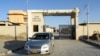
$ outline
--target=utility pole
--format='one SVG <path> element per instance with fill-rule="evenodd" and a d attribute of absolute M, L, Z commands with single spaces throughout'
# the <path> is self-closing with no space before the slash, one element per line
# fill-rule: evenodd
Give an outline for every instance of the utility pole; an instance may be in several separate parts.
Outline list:
<path fill-rule="evenodd" d="M 87 3 L 86 5 L 87 11 L 86 16 L 87 14 L 87 35 L 89 41 L 89 8 Z"/>
<path fill-rule="evenodd" d="M 26 0 L 26 19 L 27 17 L 26 26 L 26 41 L 28 41 L 28 0 Z"/>

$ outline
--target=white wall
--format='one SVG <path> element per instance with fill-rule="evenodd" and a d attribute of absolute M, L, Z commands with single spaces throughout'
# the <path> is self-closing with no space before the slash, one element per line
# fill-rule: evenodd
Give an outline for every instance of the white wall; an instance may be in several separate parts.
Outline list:
<path fill-rule="evenodd" d="M 46 32 L 52 32 L 53 34 L 54 29 L 49 27 L 46 27 Z"/>
<path fill-rule="evenodd" d="M 39 32 L 43 32 L 44 19 L 43 14 L 41 13 L 37 13 L 30 11 L 28 11 L 28 28 L 29 26 L 28 31 L 28 37 L 32 37 L 33 33 L 34 34 L 38 32 L 34 32 L 33 29 L 33 25 L 38 25 L 39 26 L 38 30 L 39 28 Z"/>

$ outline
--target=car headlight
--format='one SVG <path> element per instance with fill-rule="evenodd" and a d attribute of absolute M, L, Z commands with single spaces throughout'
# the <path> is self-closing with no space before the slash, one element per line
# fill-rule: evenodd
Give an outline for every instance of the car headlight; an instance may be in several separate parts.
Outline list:
<path fill-rule="evenodd" d="M 48 44 L 44 44 L 43 46 L 42 44 L 42 49 L 49 48 L 49 45 Z"/>

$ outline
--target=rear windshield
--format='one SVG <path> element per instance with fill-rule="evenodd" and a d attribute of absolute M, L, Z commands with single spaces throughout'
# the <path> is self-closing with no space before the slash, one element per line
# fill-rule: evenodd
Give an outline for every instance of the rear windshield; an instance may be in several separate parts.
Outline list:
<path fill-rule="evenodd" d="M 45 34 L 39 33 L 34 35 L 33 34 L 32 39 L 37 39 L 39 40 L 44 39 L 42 40 L 46 39 L 49 39 L 49 34 L 43 33 Z"/>

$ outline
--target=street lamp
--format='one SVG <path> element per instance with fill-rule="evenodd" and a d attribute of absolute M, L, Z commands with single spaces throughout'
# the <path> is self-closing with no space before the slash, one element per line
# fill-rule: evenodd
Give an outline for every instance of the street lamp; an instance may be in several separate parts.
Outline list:
<path fill-rule="evenodd" d="M 28 41 L 28 0 L 26 0 L 26 10 L 27 18 L 26 29 L 26 37 L 27 39 L 26 40 Z"/>

